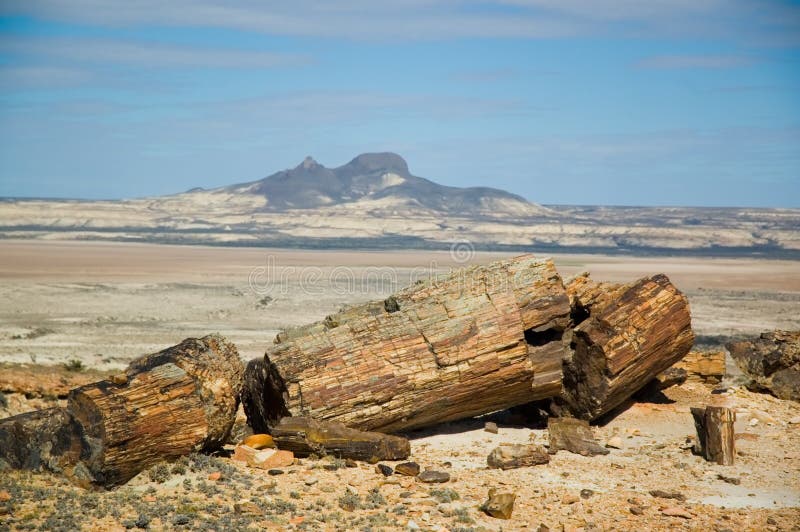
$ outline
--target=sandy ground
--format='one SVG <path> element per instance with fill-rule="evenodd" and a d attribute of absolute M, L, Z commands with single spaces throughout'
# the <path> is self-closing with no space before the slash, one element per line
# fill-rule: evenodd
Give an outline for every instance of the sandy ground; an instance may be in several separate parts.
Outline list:
<path fill-rule="evenodd" d="M 143 473 L 118 491 L 89 493 L 46 474 L 0 472 L 0 529 L 115 530 L 139 526 L 153 529 L 230 530 L 249 529 L 366 530 L 396 529 L 451 530 L 551 530 L 800 530 L 800 405 L 729 386 L 727 393 L 712 393 L 713 386 L 690 383 L 667 390 L 661 402 L 635 402 L 594 429 L 599 440 L 622 437 L 622 448 L 592 459 L 561 451 L 546 465 L 503 472 L 486 468 L 486 456 L 499 443 L 547 442 L 543 426 L 502 413 L 412 433 L 412 459 L 427 468 L 449 472 L 453 478 L 447 484 L 431 485 L 396 475 L 385 479 L 368 463 L 345 469 L 327 460 L 305 459 L 276 476 L 242 466 L 226 457 L 197 456 Z M 463 264 L 445 252 L 344 252 L 188 247 L 103 243 L 1 242 L 0 247 L 0 362 L 51 364 L 52 382 L 43 387 L 66 386 L 60 365 L 75 358 L 93 369 L 107 371 L 124 366 L 133 357 L 177 343 L 183 338 L 219 331 L 237 344 L 244 359 L 260 356 L 279 328 L 317 320 L 345 304 L 384 296 L 416 279 Z M 565 277 L 589 269 L 598 280 L 625 281 L 663 271 L 690 297 L 696 333 L 712 345 L 725 337 L 776 328 L 800 328 L 800 262 L 745 259 L 661 259 L 570 255 L 553 257 Z M 694 430 L 689 407 L 719 403 L 737 409 L 737 463 L 729 468 L 710 464 L 680 446 Z M 491 488 L 518 494 L 513 518 L 506 522 L 488 517 L 478 509 Z M 54 404 L 54 399 L 30 392 L 5 395 L 4 415 Z M 344 510 L 340 504 L 350 490 L 360 501 L 356 511 Z M 679 493 L 685 500 L 656 498 L 648 492 L 655 489 Z M 467 257 L 469 263 L 487 262 L 503 255 L 479 254 Z M 487 418 L 499 422 L 499 435 L 482 430 Z M 685 517 L 666 516 L 662 508 L 685 509 Z"/>
<path fill-rule="evenodd" d="M 414 281 L 467 264 L 488 262 L 507 255 L 493 253 L 403 252 L 397 251 L 355 252 L 173 246 L 109 243 L 0 241 L 0 361 L 54 364 L 76 359 L 96 369 L 120 368 L 136 356 L 172 345 L 187 337 L 218 331 L 236 344 L 245 360 L 261 355 L 279 329 L 321 319 L 344 304 L 384 297 Z M 565 278 L 587 269 L 597 279 L 620 282 L 663 271 L 688 295 L 692 307 L 693 325 L 701 343 L 719 341 L 714 337 L 750 334 L 774 328 L 800 329 L 800 262 L 745 259 L 647 258 L 582 255 L 555 255 L 557 266 Z"/>

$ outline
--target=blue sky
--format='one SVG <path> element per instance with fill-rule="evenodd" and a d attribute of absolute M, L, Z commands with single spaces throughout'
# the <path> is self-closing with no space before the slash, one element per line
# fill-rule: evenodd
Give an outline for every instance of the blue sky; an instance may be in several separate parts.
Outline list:
<path fill-rule="evenodd" d="M 0 196 L 107 198 L 140 197 L 253 180 L 298 164 L 308 154 L 327 166 L 339 166 L 361 152 L 395 151 L 407 159 L 412 173 L 451 185 L 501 187 L 539 203 L 646 205 L 765 206 L 800 207 L 800 3 L 741 0 L 506 0 L 477 2 L 468 0 L 201 1 L 3 0 L 0 13 Z"/>

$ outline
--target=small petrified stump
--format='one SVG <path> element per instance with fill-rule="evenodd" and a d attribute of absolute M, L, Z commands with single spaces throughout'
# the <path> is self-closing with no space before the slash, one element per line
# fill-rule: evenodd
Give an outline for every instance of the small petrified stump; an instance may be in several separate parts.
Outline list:
<path fill-rule="evenodd" d="M 726 359 L 724 351 L 703 352 L 699 351 L 690 351 L 684 358 L 674 364 L 671 369 L 680 369 L 685 370 L 687 376 L 687 380 L 692 381 L 705 382 L 714 384 L 718 383 L 724 378 L 726 371 Z"/>
<path fill-rule="evenodd" d="M 602 455 L 609 454 L 610 451 L 601 445 L 595 440 L 590 427 L 587 421 L 573 418 L 548 418 L 549 445 L 549 453 L 554 454 L 560 450 L 566 450 L 573 453 L 585 456 Z"/>
<path fill-rule="evenodd" d="M 408 458 L 410 454 L 410 443 L 406 438 L 376 432 L 362 431 L 347 427 L 342 423 L 316 420 L 308 417 L 283 417 L 272 430 L 272 436 L 278 448 L 292 451 L 298 456 L 307 456 L 311 454 L 326 455 L 373 462 L 381 460 L 400 460 Z"/>
<path fill-rule="evenodd" d="M 548 453 L 542 446 L 533 444 L 505 444 L 497 447 L 491 451 L 487 458 L 487 463 L 489 467 L 502 469 L 504 470 L 545 464 L 549 462 L 550 458 Z"/>
<path fill-rule="evenodd" d="M 735 441 L 734 434 L 735 412 L 729 408 L 717 406 L 708 406 L 704 408 L 693 407 L 691 410 L 698 436 L 698 440 L 695 452 L 703 456 L 706 460 L 715 462 L 721 465 L 733 465 L 735 456 Z"/>
<path fill-rule="evenodd" d="M 496 493 L 493 488 L 489 493 L 489 499 L 482 505 L 481 510 L 485 512 L 489 516 L 500 519 L 510 519 L 513 512 L 516 495 L 512 493 Z"/>

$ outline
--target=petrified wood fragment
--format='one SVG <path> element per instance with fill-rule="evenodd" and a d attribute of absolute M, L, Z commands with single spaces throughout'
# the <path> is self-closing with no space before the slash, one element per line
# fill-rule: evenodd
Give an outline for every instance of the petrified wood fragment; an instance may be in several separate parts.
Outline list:
<path fill-rule="evenodd" d="M 731 409 L 719 406 L 708 406 L 704 408 L 692 407 L 691 412 L 694 419 L 698 437 L 696 452 L 701 455 L 707 460 L 715 462 L 721 465 L 733 465 L 735 457 L 735 436 L 734 432 L 735 414 Z"/>
<path fill-rule="evenodd" d="M 330 455 L 341 458 L 375 462 L 381 460 L 405 460 L 410 454 L 410 442 L 405 438 L 376 432 L 362 431 L 349 428 L 340 423 L 327 421 L 320 421 L 305 417 L 284 417 L 271 431 L 278 449 L 291 451 L 298 456 L 307 456 L 311 454 Z"/>
<path fill-rule="evenodd" d="M 752 381 L 747 386 L 758 391 L 767 391 L 779 398 L 789 400 L 800 401 L 800 331 L 777 331 L 763 333 L 756 339 L 730 343 L 726 346 L 735 362 Z"/>
<path fill-rule="evenodd" d="M 597 443 L 593 435 L 590 427 L 587 421 L 573 418 L 564 417 L 562 418 L 548 418 L 549 446 L 549 453 L 554 454 L 560 450 L 564 450 L 585 456 L 602 455 L 609 454 L 609 450 Z"/>
<path fill-rule="evenodd" d="M 688 353 L 694 341 L 687 298 L 662 273 L 610 290 L 612 295 L 595 297 L 588 305 L 588 311 L 572 332 L 571 344 L 572 356 L 564 362 L 563 397 L 569 409 L 576 417 L 593 420 L 618 406 L 659 373 L 665 370 Z"/>
<path fill-rule="evenodd" d="M 312 325 L 280 333 L 263 360 L 253 361 L 247 366 L 243 401 L 250 424 L 256 431 L 266 430 L 285 415 L 310 416 L 320 420 L 335 420 L 353 428 L 393 432 L 472 416 L 548 397 L 560 392 L 560 364 L 563 353 L 562 334 L 570 319 L 569 299 L 552 261 L 523 256 L 458 271 L 444 278 L 434 279 L 410 287 L 385 300 L 351 307 Z"/>

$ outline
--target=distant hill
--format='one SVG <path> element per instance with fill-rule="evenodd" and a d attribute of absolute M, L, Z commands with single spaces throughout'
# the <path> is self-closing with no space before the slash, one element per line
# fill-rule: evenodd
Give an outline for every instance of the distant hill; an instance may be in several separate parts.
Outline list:
<path fill-rule="evenodd" d="M 283 170 L 256 181 L 211 189 L 195 188 L 179 194 L 114 201 L 61 200 L 0 198 L 0 239 L 116 240 L 120 241 L 307 248 L 451 249 L 464 243 L 475 248 L 511 251 L 614 253 L 670 255 L 749 256 L 800 259 L 800 209 L 572 206 L 535 204 L 506 191 L 484 187 L 464 188 L 445 186 L 412 174 L 403 158 L 393 153 L 366 153 L 337 168 L 328 168 L 308 157 L 293 169 Z"/>
<path fill-rule="evenodd" d="M 314 209 L 359 202 L 380 203 L 388 209 L 401 209 L 405 211 L 426 210 L 442 213 L 463 215 L 526 216 L 546 214 L 549 210 L 529 202 L 520 196 L 502 190 L 486 187 L 461 188 L 441 185 L 430 180 L 412 175 L 405 160 L 399 154 L 387 153 L 363 153 L 346 164 L 335 168 L 328 168 L 308 157 L 293 169 L 284 170 L 257 181 L 229 186 L 216 190 L 230 193 L 255 195 L 265 197 L 266 203 L 262 210 L 275 212 L 298 209 Z"/>

